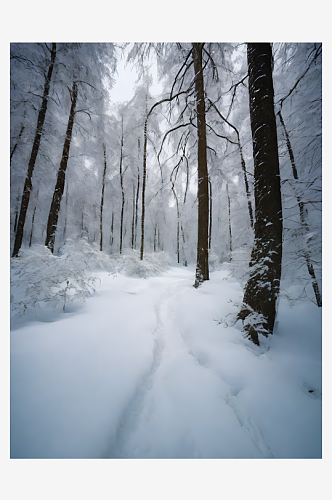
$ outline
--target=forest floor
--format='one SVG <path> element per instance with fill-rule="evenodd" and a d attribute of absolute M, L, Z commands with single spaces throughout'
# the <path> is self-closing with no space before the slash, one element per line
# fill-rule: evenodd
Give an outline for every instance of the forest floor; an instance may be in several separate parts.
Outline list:
<path fill-rule="evenodd" d="M 198 289 L 194 289 L 194 267 L 173 266 L 159 276 L 145 279 L 100 271 L 96 274 L 101 281 L 94 296 L 83 304 L 72 305 L 60 312 L 44 310 L 11 321 L 11 458 L 317 458 L 322 456 L 321 311 L 312 303 L 299 301 L 291 308 L 286 300 L 280 301 L 275 334 L 257 346 L 243 336 L 240 322 L 227 327 L 220 320 L 230 318 L 243 294 L 241 285 L 224 269 L 211 272 L 210 279 Z"/>

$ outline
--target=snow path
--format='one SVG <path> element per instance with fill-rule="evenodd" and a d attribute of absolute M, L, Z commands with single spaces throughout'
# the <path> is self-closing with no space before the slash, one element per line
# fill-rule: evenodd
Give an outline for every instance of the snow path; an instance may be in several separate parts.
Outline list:
<path fill-rule="evenodd" d="M 154 306 L 157 324 L 153 332 L 154 340 L 153 358 L 150 370 L 139 385 L 134 396 L 121 417 L 115 443 L 113 443 L 105 458 L 121 458 L 132 457 L 157 456 L 151 450 L 151 444 L 149 449 L 141 450 L 138 444 L 140 437 L 136 440 L 134 447 L 129 437 L 138 432 L 139 437 L 151 415 L 144 413 L 144 407 L 148 406 L 151 393 L 157 391 L 158 379 L 156 375 L 161 365 L 163 358 L 169 358 L 177 355 L 179 351 L 186 355 L 188 354 L 194 358 L 196 367 L 208 371 L 208 376 L 220 378 L 224 393 L 221 397 L 233 412 L 240 425 L 245 431 L 256 447 L 261 457 L 269 458 L 273 456 L 256 424 L 252 420 L 241 408 L 231 387 L 219 375 L 197 356 L 192 351 L 181 331 L 177 328 L 176 319 L 172 314 L 177 297 L 182 291 L 181 285 L 191 286 L 192 275 L 179 268 L 174 274 L 175 283 L 173 280 L 165 285 Z M 190 446 L 191 450 L 187 456 L 200 456 L 200 452 L 193 441 Z M 189 274 L 188 278 L 177 279 L 179 274 Z M 156 409 L 150 404 L 152 414 Z M 165 346 L 168 351 L 165 355 Z M 140 443 L 140 447 L 146 444 Z M 186 396 L 182 393 L 181 398 Z M 128 291 L 127 293 L 136 293 Z"/>
<path fill-rule="evenodd" d="M 319 333 L 319 320 L 315 308 L 309 311 L 311 320 L 304 318 L 297 331 L 294 316 L 286 311 L 280 321 L 279 335 L 270 340 L 267 348 L 259 348 L 248 341 L 236 327 L 223 328 L 215 321 L 232 312 L 232 304 L 241 299 L 242 290 L 239 284 L 224 271 L 211 272 L 211 279 L 196 290 L 193 286 L 193 270 L 177 266 L 158 277 L 144 279 L 99 273 L 101 285 L 96 294 L 84 306 L 38 320 L 13 321 L 11 336 L 11 457 L 50 458 L 257 458 L 316 457 L 321 455 L 321 363 L 317 341 Z M 301 336 L 300 344 L 295 335 Z"/>

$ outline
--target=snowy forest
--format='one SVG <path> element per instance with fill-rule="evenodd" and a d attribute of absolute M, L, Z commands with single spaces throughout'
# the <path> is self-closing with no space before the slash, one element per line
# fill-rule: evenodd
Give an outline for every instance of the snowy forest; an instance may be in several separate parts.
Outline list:
<path fill-rule="evenodd" d="M 322 308 L 322 43 L 154 43 L 10 43 L 10 174 L 11 370 L 11 458 L 322 458 L 321 312 Z M 121 60 L 138 75 L 131 98 L 122 102 L 111 100 Z M 153 72 L 158 75 L 158 95 L 156 89 Z"/>

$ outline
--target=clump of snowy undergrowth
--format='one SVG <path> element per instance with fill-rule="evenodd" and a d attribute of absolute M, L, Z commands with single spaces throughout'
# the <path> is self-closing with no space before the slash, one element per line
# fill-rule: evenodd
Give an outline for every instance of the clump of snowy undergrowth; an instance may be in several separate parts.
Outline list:
<path fill-rule="evenodd" d="M 111 259 L 116 271 L 126 276 L 135 276 L 143 278 L 146 278 L 159 275 L 163 272 L 167 270 L 171 261 L 169 255 L 165 252 L 160 252 L 144 253 L 144 260 L 140 260 L 140 254 L 137 250 L 126 249 L 123 254 L 116 254 L 111 256 Z"/>
<path fill-rule="evenodd" d="M 111 262 L 108 256 L 90 245 L 84 238 L 75 244 L 71 239 L 60 249 L 58 255 L 53 255 L 49 249 L 42 245 L 35 245 L 28 249 L 21 249 L 18 258 L 11 259 L 11 311 L 20 316 L 29 308 L 49 305 L 55 308 L 60 304 L 64 310 L 67 303 L 76 300 L 84 301 L 94 294 L 97 278 L 92 275 L 92 270 L 99 268 L 111 270 Z"/>
<path fill-rule="evenodd" d="M 52 254 L 48 248 L 42 245 L 35 245 L 28 249 L 21 249 L 18 258 L 11 258 L 11 311 L 19 317 L 29 308 L 50 306 L 54 308 L 61 307 L 65 310 L 67 303 L 77 300 L 84 301 L 94 295 L 96 282 L 100 279 L 92 274 L 97 271 L 104 270 L 112 274 L 120 273 L 129 276 L 147 277 L 157 275 L 167 269 L 170 260 L 168 255 L 163 252 L 146 254 L 142 262 L 139 257 L 139 252 L 132 250 L 126 251 L 124 255 L 116 254 L 111 256 L 101 251 L 96 243 L 89 244 L 86 238 L 82 238 L 78 241 L 69 240 L 60 248 L 57 255 Z"/>

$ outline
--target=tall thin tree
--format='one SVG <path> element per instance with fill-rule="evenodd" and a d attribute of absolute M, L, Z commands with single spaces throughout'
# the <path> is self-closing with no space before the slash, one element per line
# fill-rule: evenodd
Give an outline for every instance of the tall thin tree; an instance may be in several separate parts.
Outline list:
<path fill-rule="evenodd" d="M 100 251 L 104 250 L 103 249 L 103 211 L 104 199 L 105 181 L 107 164 L 106 155 L 106 144 L 103 144 L 104 160 L 104 165 L 102 183 L 102 192 L 100 210 Z"/>
<path fill-rule="evenodd" d="M 46 114 L 51 80 L 56 56 L 56 43 L 52 43 L 51 56 L 50 64 L 45 79 L 44 89 L 41 107 L 39 111 L 35 136 L 33 144 L 23 191 L 20 212 L 18 220 L 12 257 L 17 257 L 22 244 L 25 221 L 30 198 L 30 194 L 32 189 L 32 176 L 36 161 L 40 145 Z"/>
<path fill-rule="evenodd" d="M 74 80 L 71 92 L 71 107 L 68 122 L 66 134 L 60 166 L 58 173 L 57 180 L 53 196 L 49 214 L 47 226 L 47 231 L 45 244 L 51 251 L 53 254 L 54 250 L 55 235 L 57 229 L 58 217 L 60 209 L 62 196 L 64 191 L 65 181 L 65 177 L 68 161 L 75 115 L 75 111 L 76 107 L 78 90 L 77 82 Z M 83 217 L 83 211 L 82 213 L 82 219 Z M 82 227 L 83 225 L 83 219 L 82 221 Z"/>
<path fill-rule="evenodd" d="M 192 56 L 194 64 L 195 82 L 195 90 L 197 121 L 198 147 L 198 187 L 197 191 L 198 207 L 198 226 L 197 255 L 195 288 L 199 287 L 201 283 L 209 279 L 208 248 L 209 209 L 208 176 L 206 146 L 206 131 L 205 100 L 202 57 L 202 52 L 204 43 L 192 43 Z"/>

